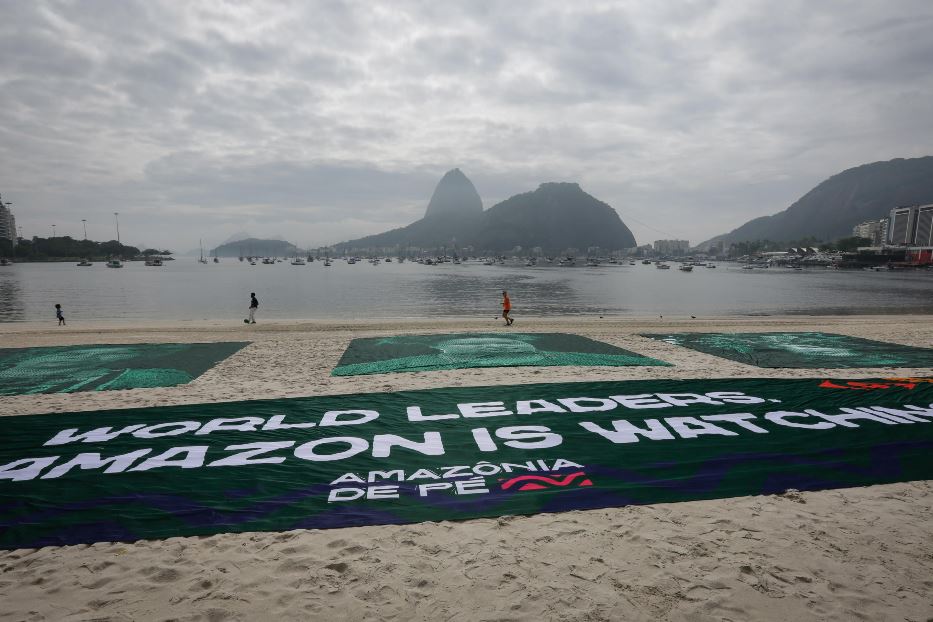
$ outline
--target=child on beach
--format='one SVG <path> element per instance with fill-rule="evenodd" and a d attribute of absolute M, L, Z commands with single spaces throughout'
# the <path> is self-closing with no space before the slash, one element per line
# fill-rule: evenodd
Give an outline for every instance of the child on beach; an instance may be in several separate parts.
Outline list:
<path fill-rule="evenodd" d="M 60 304 L 56 303 L 55 305 L 56 311 L 56 316 L 58 320 L 58 326 L 66 325 L 65 318 L 64 319 L 62 308 Z"/>

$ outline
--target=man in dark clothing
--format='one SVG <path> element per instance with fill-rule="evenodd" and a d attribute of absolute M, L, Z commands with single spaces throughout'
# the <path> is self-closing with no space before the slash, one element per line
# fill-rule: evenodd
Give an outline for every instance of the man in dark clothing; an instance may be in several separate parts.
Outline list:
<path fill-rule="evenodd" d="M 249 317 L 247 321 L 248 323 L 252 324 L 256 323 L 254 318 L 256 310 L 259 305 L 258 300 L 255 293 L 250 293 L 251 298 L 249 310 Z"/>

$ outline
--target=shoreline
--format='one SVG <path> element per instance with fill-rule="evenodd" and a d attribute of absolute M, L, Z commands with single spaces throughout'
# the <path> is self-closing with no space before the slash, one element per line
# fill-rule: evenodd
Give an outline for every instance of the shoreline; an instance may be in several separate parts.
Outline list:
<path fill-rule="evenodd" d="M 137 330 L 143 332 L 181 330 L 255 331 L 271 330 L 288 331 L 331 330 L 339 328 L 373 330 L 381 328 L 410 327 L 432 328 L 439 324 L 469 327 L 502 327 L 502 322 L 483 316 L 471 315 L 440 315 L 423 318 L 407 316 L 386 317 L 316 318 L 285 318 L 263 319 L 254 326 L 244 328 L 239 321 L 226 319 L 148 320 L 83 320 L 78 324 L 68 324 L 63 331 L 54 324 L 55 320 L 0 322 L 5 331 L 0 336 L 0 342 L 6 334 L 23 333 L 110 331 Z M 897 317 L 908 323 L 924 324 L 933 321 L 933 313 L 898 312 L 893 313 L 712 315 L 708 316 L 672 315 L 660 318 L 656 315 L 637 315 L 603 314 L 519 316 L 523 327 L 540 327 L 554 324 L 570 330 L 582 323 L 588 326 L 602 324 L 622 329 L 628 326 L 642 326 L 661 327 L 673 324 L 685 326 L 692 324 L 738 325 L 767 323 L 790 324 L 811 324 L 816 322 L 841 323 L 871 323 L 879 319 L 888 320 Z"/>
<path fill-rule="evenodd" d="M 925 619 L 932 616 L 933 480 L 862 487 L 521 516 L 323 530 L 248 533 L 0 551 L 2 619 L 284 619 L 539 620 L 543 619 L 634 620 L 778 620 Z M 266 321 L 251 327 L 225 321 L 98 323 L 58 328 L 49 322 L 5 325 L 0 347 L 171 341 L 249 341 L 253 342 L 185 386 L 67 394 L 0 396 L 1 414 L 11 416 L 257 399 L 397 391 L 445 387 L 586 381 L 709 378 L 862 378 L 892 375 L 933 375 L 933 369 L 760 369 L 642 337 L 638 333 L 660 331 L 762 332 L 786 330 L 831 332 L 928 348 L 933 344 L 933 315 L 682 318 L 632 317 L 520 317 L 512 330 L 488 319 L 464 318 Z M 352 338 L 407 333 L 506 332 L 572 332 L 672 363 L 672 367 L 545 367 L 481 368 L 333 378 L 329 374 Z"/>

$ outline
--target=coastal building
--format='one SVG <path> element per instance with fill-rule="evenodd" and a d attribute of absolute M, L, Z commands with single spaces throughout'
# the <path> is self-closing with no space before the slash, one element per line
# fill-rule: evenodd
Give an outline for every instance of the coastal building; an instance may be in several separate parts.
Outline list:
<path fill-rule="evenodd" d="M 0 239 L 7 239 L 15 244 L 16 238 L 16 233 L 15 218 L 11 210 L 2 200 L 2 196 L 0 196 Z"/>
<path fill-rule="evenodd" d="M 886 240 L 889 218 L 885 218 L 877 220 L 871 220 L 860 223 L 853 228 L 853 237 L 865 238 L 870 240 L 872 246 L 879 246 Z"/>
<path fill-rule="evenodd" d="M 905 207 L 898 207 L 891 210 L 889 218 L 889 236 L 887 241 L 892 244 L 899 245 L 910 244 L 910 238 L 913 210 L 912 206 Z"/>
<path fill-rule="evenodd" d="M 892 209 L 889 216 L 888 236 L 886 241 L 891 244 L 906 246 L 933 246 L 933 203 L 924 205 L 902 206 Z"/>
<path fill-rule="evenodd" d="M 914 244 L 920 246 L 933 246 L 933 203 L 926 205 L 918 206 L 917 211 L 917 225 L 914 240 Z"/>
<path fill-rule="evenodd" d="M 656 240 L 654 243 L 654 249 L 655 253 L 664 256 L 679 256 L 686 255 L 689 250 L 689 241 L 685 240 Z"/>

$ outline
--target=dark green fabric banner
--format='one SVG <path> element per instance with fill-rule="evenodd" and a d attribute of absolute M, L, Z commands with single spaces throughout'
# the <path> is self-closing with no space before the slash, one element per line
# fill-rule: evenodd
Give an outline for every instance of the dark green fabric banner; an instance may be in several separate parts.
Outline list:
<path fill-rule="evenodd" d="M 933 350 L 881 342 L 841 335 L 816 332 L 774 332 L 770 333 L 700 333 L 644 334 L 642 336 L 743 363 L 765 368 L 857 368 L 890 367 L 924 368 L 933 367 Z"/>
<path fill-rule="evenodd" d="M 681 381 L 671 380 L 495 386 L 241 402 L 0 418 L 0 547 L 9 548 L 242 532 L 434 521 L 775 493 L 790 489 L 811 490 L 933 478 L 933 380 L 721 379 Z"/>
<path fill-rule="evenodd" d="M 174 386 L 190 382 L 218 363 L 246 346 L 249 342 L 215 342 L 205 343 L 94 345 L 0 349 L 0 395 L 48 393 L 63 393 Z"/>
<path fill-rule="evenodd" d="M 667 363 L 637 354 L 621 348 L 573 334 L 555 333 L 459 333 L 461 334 L 405 335 L 376 338 L 353 339 L 332 375 L 339 376 L 484 367 L 542 366 L 667 366 Z"/>

